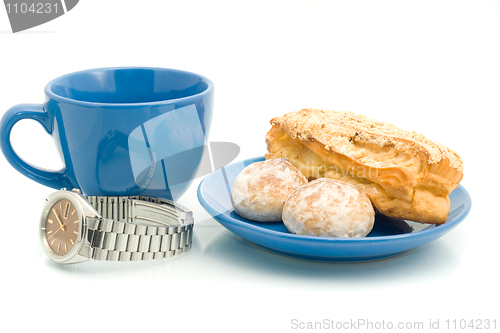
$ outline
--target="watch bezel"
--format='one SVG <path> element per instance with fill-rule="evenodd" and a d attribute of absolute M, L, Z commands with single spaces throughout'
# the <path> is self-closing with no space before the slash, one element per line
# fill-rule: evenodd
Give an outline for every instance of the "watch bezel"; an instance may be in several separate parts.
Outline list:
<path fill-rule="evenodd" d="M 62 190 L 49 195 L 47 198 L 41 214 L 39 228 L 39 235 L 43 250 L 53 261 L 60 263 L 66 263 L 78 261 L 88 260 L 88 258 L 80 258 L 79 253 L 84 245 L 85 244 L 87 227 L 86 222 L 86 216 L 95 216 L 95 211 L 93 212 L 93 208 L 80 194 L 69 191 Z M 76 238 L 74 247 L 66 254 L 60 255 L 54 252 L 50 247 L 47 240 L 45 229 L 47 218 L 53 205 L 61 199 L 67 199 L 72 203 L 77 211 L 79 222 L 79 232 Z"/>

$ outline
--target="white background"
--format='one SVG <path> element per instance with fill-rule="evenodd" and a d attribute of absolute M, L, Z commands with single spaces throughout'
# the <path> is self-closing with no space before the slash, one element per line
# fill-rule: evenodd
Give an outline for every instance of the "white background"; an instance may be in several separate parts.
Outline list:
<path fill-rule="evenodd" d="M 43 103 L 43 88 L 48 81 L 66 73 L 91 68 L 117 66 L 154 66 L 189 70 L 209 77 L 215 84 L 215 112 L 209 141 L 233 141 L 242 148 L 238 160 L 265 154 L 264 135 L 270 127 L 269 119 L 305 107 L 353 111 L 418 132 L 459 152 L 465 161 L 464 186 L 472 196 L 473 208 L 467 219 L 450 233 L 435 242 L 390 259 L 356 264 L 342 264 L 311 262 L 276 255 L 231 234 L 205 213 L 195 197 L 198 180 L 180 201 L 194 211 L 197 222 L 192 252 L 171 260 L 139 263 L 111 263 L 93 262 L 61 267 L 48 260 L 38 243 L 37 232 L 39 217 L 45 196 L 53 192 L 16 172 L 4 158 L 0 158 L 1 191 L 0 274 L 1 301 L 7 308 L 0 313 L 0 327 L 77 331 L 110 329 L 170 332 L 197 331 L 244 331 L 291 332 L 293 318 L 301 322 L 330 320 L 341 321 L 364 319 L 376 322 L 425 322 L 440 320 L 442 330 L 447 319 L 495 319 L 500 328 L 498 254 L 499 219 L 497 188 L 498 166 L 498 113 L 500 109 L 500 1 L 298 1 L 114 1 L 82 0 L 72 11 L 52 22 L 12 35 L 5 10 L 0 9 L 0 115 L 17 103 Z M 51 139 L 36 122 L 24 121 L 15 126 L 12 136 L 15 149 L 29 162 L 55 170 L 61 167 Z"/>

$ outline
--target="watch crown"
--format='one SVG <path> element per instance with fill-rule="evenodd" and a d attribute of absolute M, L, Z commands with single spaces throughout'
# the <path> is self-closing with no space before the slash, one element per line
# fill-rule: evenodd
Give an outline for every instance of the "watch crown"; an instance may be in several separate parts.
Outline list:
<path fill-rule="evenodd" d="M 71 190 L 73 191 L 71 192 L 74 192 L 80 194 L 81 194 L 81 191 L 79 189 L 75 188 Z"/>

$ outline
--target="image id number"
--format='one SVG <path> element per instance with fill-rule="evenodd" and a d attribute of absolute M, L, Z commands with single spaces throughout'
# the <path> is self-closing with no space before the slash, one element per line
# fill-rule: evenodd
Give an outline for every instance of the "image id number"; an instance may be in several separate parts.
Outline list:
<path fill-rule="evenodd" d="M 26 3 L 7 3 L 6 6 L 8 14 L 19 14 L 17 13 L 26 14 L 26 13 L 41 14 L 58 13 L 58 7 L 57 3 L 52 4 L 50 3 L 33 3 L 29 5 Z"/>
<path fill-rule="evenodd" d="M 451 329 L 455 330 L 460 329 L 486 329 L 484 330 L 492 329 L 496 330 L 497 326 L 496 319 L 492 320 L 486 319 L 478 319 L 464 320 L 466 319 L 456 320 L 458 319 L 450 320 L 446 320 L 447 329 Z"/>

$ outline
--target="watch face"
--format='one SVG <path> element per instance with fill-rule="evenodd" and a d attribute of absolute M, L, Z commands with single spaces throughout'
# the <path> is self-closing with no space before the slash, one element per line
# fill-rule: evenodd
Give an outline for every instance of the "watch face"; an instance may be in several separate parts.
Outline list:
<path fill-rule="evenodd" d="M 56 202 L 50 209 L 45 222 L 45 234 L 48 245 L 52 251 L 59 255 L 65 255 L 73 248 L 77 240 L 80 228 L 80 221 L 74 204 L 69 199 L 63 199 Z"/>

